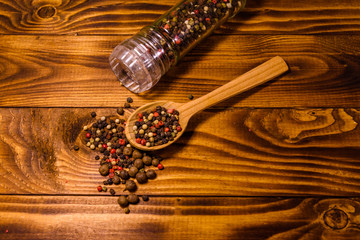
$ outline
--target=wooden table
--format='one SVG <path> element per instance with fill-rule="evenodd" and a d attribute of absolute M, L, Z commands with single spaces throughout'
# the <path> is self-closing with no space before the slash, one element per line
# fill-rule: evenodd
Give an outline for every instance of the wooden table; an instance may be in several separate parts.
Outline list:
<path fill-rule="evenodd" d="M 173 5 L 176 1 L 67 0 L 0 0 L 0 239 L 282 239 L 360 239 L 360 86 L 360 2 L 347 0 L 317 1 L 267 0 L 249 0 L 244 12 L 231 19 L 200 45 L 195 48 L 174 68 L 170 70 L 150 92 L 140 95 L 133 94 L 119 84 L 109 67 L 108 56 L 116 45 L 152 22 Z M 92 121 L 90 113 L 94 111 L 100 116 L 111 116 L 130 96 L 134 99 L 133 108 L 155 100 L 189 101 L 189 93 L 196 99 L 276 55 L 283 56 L 291 70 L 276 79 L 194 116 L 182 138 L 172 146 L 160 152 L 165 169 L 158 172 L 157 179 L 139 187 L 137 194 L 147 194 L 151 200 L 131 206 L 131 214 L 124 214 L 116 199 L 108 193 L 99 193 L 96 188 L 104 179 L 98 172 L 98 163 L 94 159 L 95 153 L 81 143 L 79 152 L 72 147 L 80 142 L 82 127 Z M 117 189 L 117 194 L 123 194 L 121 184 Z"/>

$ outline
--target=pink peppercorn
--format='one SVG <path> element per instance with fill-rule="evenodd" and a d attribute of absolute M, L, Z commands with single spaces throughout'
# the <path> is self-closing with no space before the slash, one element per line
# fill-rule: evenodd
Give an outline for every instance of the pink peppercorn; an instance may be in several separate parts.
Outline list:
<path fill-rule="evenodd" d="M 157 167 L 159 170 L 163 170 L 164 168 L 164 167 L 160 162 L 157 166 Z"/>
<path fill-rule="evenodd" d="M 90 133 L 86 133 L 86 138 L 91 138 L 91 134 Z"/>

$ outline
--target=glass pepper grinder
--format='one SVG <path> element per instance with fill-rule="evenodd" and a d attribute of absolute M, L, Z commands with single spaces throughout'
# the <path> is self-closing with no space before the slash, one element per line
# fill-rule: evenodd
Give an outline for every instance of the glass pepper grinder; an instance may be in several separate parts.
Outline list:
<path fill-rule="evenodd" d="M 135 93 L 140 93 L 152 88 L 167 71 L 173 66 L 190 50 L 222 24 L 229 18 L 234 16 L 245 7 L 246 0 L 181 0 L 165 13 L 150 26 L 146 26 L 135 35 L 116 46 L 109 58 L 111 68 L 117 77 L 126 88 Z"/>

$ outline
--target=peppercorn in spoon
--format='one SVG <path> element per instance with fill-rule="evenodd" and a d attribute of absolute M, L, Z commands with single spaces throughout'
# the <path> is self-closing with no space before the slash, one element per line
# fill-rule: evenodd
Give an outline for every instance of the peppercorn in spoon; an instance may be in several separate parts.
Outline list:
<path fill-rule="evenodd" d="M 158 150 L 168 146 L 178 139 L 184 131 L 191 117 L 195 114 L 209 107 L 259 85 L 275 78 L 288 70 L 288 66 L 281 57 L 277 56 L 249 71 L 224 85 L 205 95 L 197 99 L 184 103 L 176 103 L 169 101 L 159 101 L 150 103 L 140 107 L 129 116 L 125 129 L 125 134 L 131 145 L 141 150 L 150 151 Z M 164 137 L 162 141 L 154 142 L 154 138 L 150 143 L 149 139 L 159 134 L 157 130 L 164 122 L 160 121 L 155 122 L 151 121 L 153 118 L 158 117 L 159 113 L 155 113 L 156 107 L 164 118 L 170 119 L 175 124 L 170 126 L 165 126 L 161 132 Z M 141 119 L 144 112 L 150 112 L 148 118 Z M 146 138 L 139 138 L 139 131 L 143 137 L 146 130 Z"/>

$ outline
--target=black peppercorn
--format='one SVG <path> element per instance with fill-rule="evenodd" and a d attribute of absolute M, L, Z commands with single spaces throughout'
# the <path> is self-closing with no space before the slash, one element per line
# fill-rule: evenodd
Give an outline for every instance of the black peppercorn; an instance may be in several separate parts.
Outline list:
<path fill-rule="evenodd" d="M 125 108 L 130 108 L 131 107 L 129 103 L 127 102 L 125 102 L 124 105 Z"/>
<path fill-rule="evenodd" d="M 91 115 L 94 119 L 96 117 L 96 113 L 94 112 L 92 112 Z"/>
<path fill-rule="evenodd" d="M 138 172 L 136 175 L 136 179 L 138 183 L 142 184 L 147 182 L 148 180 L 148 179 L 145 173 L 143 172 Z"/>
<path fill-rule="evenodd" d="M 143 201 L 148 201 L 149 199 L 150 198 L 146 195 L 143 195 L 142 198 Z"/>
<path fill-rule="evenodd" d="M 115 190 L 111 188 L 110 190 L 110 194 L 113 195 L 115 195 Z"/>
<path fill-rule="evenodd" d="M 123 208 L 127 207 L 129 203 L 127 198 L 126 197 L 122 195 L 122 197 L 121 195 L 118 199 L 118 204 Z"/>
<path fill-rule="evenodd" d="M 139 197 L 135 194 L 132 193 L 128 195 L 127 199 L 129 203 L 134 204 L 138 203 L 139 201 Z"/>
<path fill-rule="evenodd" d="M 124 109 L 122 107 L 117 109 L 117 113 L 120 115 L 123 115 L 124 113 Z"/>
<path fill-rule="evenodd" d="M 79 149 L 79 146 L 76 145 L 72 148 L 76 151 L 80 150 Z"/>
<path fill-rule="evenodd" d="M 132 103 L 133 101 L 134 100 L 130 97 L 128 97 L 127 100 L 128 103 Z"/>

